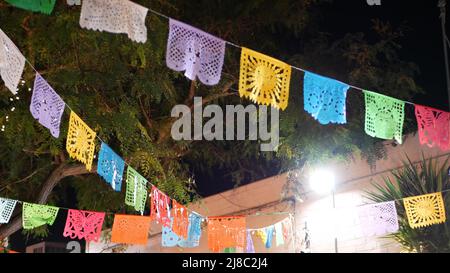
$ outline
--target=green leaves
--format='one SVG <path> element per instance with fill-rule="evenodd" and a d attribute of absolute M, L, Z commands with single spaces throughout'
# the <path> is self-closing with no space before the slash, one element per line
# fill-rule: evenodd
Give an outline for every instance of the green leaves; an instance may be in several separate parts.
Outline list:
<path fill-rule="evenodd" d="M 385 185 L 373 184 L 375 190 L 367 193 L 368 198 L 375 202 L 383 202 L 397 200 L 397 206 L 399 215 L 400 227 L 399 232 L 391 236 L 408 251 L 423 252 L 450 252 L 450 235 L 448 221 L 444 224 L 431 226 L 426 228 L 416 229 L 410 228 L 401 199 L 407 197 L 417 196 L 444 191 L 450 190 L 450 180 L 447 172 L 449 157 L 445 158 L 432 159 L 426 160 L 423 154 L 421 162 L 413 162 L 406 156 L 407 159 L 403 162 L 404 168 L 392 172 L 391 177 L 387 177 L 383 180 Z M 450 195 L 443 193 L 444 197 L 445 206 L 450 208 Z M 447 219 L 449 214 L 447 209 Z"/>

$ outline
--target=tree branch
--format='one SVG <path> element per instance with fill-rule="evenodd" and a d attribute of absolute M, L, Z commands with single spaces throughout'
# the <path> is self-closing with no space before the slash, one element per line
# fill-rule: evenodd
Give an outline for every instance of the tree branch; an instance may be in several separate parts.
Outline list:
<path fill-rule="evenodd" d="M 42 187 L 37 199 L 37 204 L 46 204 L 49 196 L 53 190 L 58 184 L 62 180 L 67 177 L 89 174 L 95 173 L 95 171 L 87 171 L 84 165 L 74 165 L 70 166 L 64 163 L 56 168 L 48 178 Z M 11 235 L 16 232 L 22 228 L 22 214 L 20 214 L 11 220 L 9 224 L 0 226 L 0 239 L 3 239 Z M 97 170 L 97 165 L 92 166 L 92 170 Z"/>

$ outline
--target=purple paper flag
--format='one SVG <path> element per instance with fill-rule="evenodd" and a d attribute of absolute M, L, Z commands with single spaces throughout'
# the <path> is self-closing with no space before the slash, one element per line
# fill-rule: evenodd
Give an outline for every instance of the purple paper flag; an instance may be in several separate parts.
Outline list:
<path fill-rule="evenodd" d="M 60 128 L 60 124 L 62 115 L 64 111 L 65 106 L 64 102 L 48 83 L 37 73 L 36 74 L 33 92 L 31 101 L 30 110 L 34 118 L 39 121 L 40 124 L 49 129 L 51 133 L 55 138 L 59 138 Z"/>
<path fill-rule="evenodd" d="M 254 245 L 252 237 L 251 231 L 247 230 L 247 240 L 246 249 L 246 253 L 255 253 Z"/>

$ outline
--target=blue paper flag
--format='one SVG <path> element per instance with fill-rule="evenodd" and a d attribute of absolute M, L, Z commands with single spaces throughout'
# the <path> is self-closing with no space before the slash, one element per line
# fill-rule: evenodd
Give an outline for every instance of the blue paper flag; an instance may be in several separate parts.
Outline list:
<path fill-rule="evenodd" d="M 98 165 L 97 170 L 98 174 L 107 182 L 108 182 L 115 191 L 120 192 L 121 190 L 123 176 L 125 165 L 124 160 L 119 156 L 106 144 L 102 142 L 101 149 L 99 155 Z"/>
<path fill-rule="evenodd" d="M 272 247 L 272 243 L 274 232 L 274 226 L 269 227 L 265 228 L 265 232 L 267 237 L 266 245 L 266 248 L 270 248 Z"/>
<path fill-rule="evenodd" d="M 346 98 L 347 92 L 350 86 L 332 79 L 326 78 L 306 71 L 304 78 L 304 109 L 323 125 L 331 123 L 342 124 L 346 124 Z"/>
<path fill-rule="evenodd" d="M 194 248 L 199 246 L 202 231 L 201 229 L 202 217 L 192 212 L 189 216 L 189 217 L 188 235 L 186 240 L 182 240 L 177 244 L 181 247 L 186 248 Z"/>

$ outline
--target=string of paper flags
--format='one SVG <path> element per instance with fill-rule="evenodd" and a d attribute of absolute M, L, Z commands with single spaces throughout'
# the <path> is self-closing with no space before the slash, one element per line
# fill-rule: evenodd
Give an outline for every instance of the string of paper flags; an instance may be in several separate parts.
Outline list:
<path fill-rule="evenodd" d="M 220 39 L 155 11 L 149 10 L 153 13 L 169 19 L 169 35 L 166 59 L 168 68 L 178 71 L 185 71 L 185 76 L 192 80 L 197 78 L 206 85 L 216 85 L 220 80 L 226 46 L 228 44 L 242 49 L 239 88 L 240 95 L 260 104 L 269 105 L 284 110 L 288 107 L 289 89 L 292 68 L 305 72 L 304 82 L 305 110 L 322 124 L 336 123 L 341 124 L 346 123 L 346 93 L 351 88 L 364 91 L 366 103 L 366 131 L 370 136 L 388 139 L 395 139 L 401 144 L 404 118 L 404 105 L 410 103 L 365 90 L 294 67 L 276 59 Z M 136 211 L 141 212 L 141 216 L 115 215 L 115 219 L 119 222 L 115 238 L 119 241 L 127 237 L 128 243 L 144 242 L 143 230 L 148 231 L 150 221 L 158 221 L 166 230 L 166 241 L 163 245 L 175 242 L 173 234 L 186 239 L 190 231 L 198 237 L 198 222 L 202 217 L 176 202 L 160 191 L 129 165 L 116 153 L 68 106 L 22 54 L 4 32 L 0 30 L 0 74 L 8 89 L 15 95 L 26 61 L 36 72 L 36 76 L 30 110 L 34 118 L 47 128 L 54 137 L 59 137 L 59 129 L 62 115 L 66 106 L 70 111 L 70 116 L 66 147 L 70 157 L 84 163 L 87 169 L 91 171 L 95 150 L 95 138 L 101 139 L 101 146 L 97 171 L 116 191 L 120 191 L 126 165 L 128 165 L 126 176 L 126 204 L 134 207 Z M 127 33 L 130 38 L 137 42 L 146 42 L 147 32 L 145 21 L 148 9 L 129 1 L 107 0 L 84 0 L 80 18 L 80 26 L 85 28 L 116 33 Z M 217 251 L 229 247 L 244 247 L 249 239 L 245 232 L 245 217 L 208 217 L 208 239 L 210 250 Z M 450 148 L 448 137 L 450 114 L 436 109 L 413 104 L 416 108 L 421 143 L 446 149 Z M 445 222 L 445 210 L 440 193 L 413 198 L 410 203 L 404 203 L 412 227 L 420 227 Z M 33 204 L 24 203 L 23 208 L 24 219 L 23 226 L 27 229 L 53 223 L 59 208 Z M 68 219 L 93 219 L 89 227 L 81 227 L 91 233 L 98 232 L 98 225 L 103 224 L 104 214 L 79 211 L 74 211 L 68 214 Z M 433 204 L 434 211 L 427 212 L 434 217 L 424 216 L 415 223 L 411 220 L 419 214 L 413 209 L 422 203 Z M 150 217 L 142 216 L 147 200 L 147 185 L 151 185 Z M 30 1 L 6 0 L 10 3 L 22 8 Z M 275 227 L 265 230 L 266 237 L 260 235 L 268 242 L 273 235 Z M 16 205 L 6 202 L 2 207 L 7 212 Z M 29 7 L 33 11 L 49 10 L 47 6 L 40 9 Z M 132 239 L 128 237 L 136 236 L 129 229 L 138 229 L 135 233 L 140 235 Z"/>
<path fill-rule="evenodd" d="M 105 143 L 96 134 L 61 98 L 37 71 L 29 61 L 22 55 L 25 61 L 35 70 L 36 74 L 30 108 L 32 115 L 40 124 L 49 129 L 53 137 L 59 137 L 59 128 L 62 115 L 66 106 L 70 111 L 69 128 L 67 138 L 66 149 L 70 156 L 86 165 L 87 170 L 91 170 L 93 164 L 96 138 L 100 139 L 101 147 L 98 159 L 97 172 L 116 191 L 121 191 L 124 169 L 127 164 L 125 203 L 141 213 L 141 216 L 129 215 L 114 215 L 117 225 L 113 225 L 112 242 L 132 244 L 146 244 L 149 227 L 152 220 L 162 224 L 163 228 L 162 245 L 168 247 L 177 241 L 177 245 L 187 247 L 194 247 L 198 246 L 201 233 L 200 225 L 206 217 L 192 211 L 167 196 L 130 166 Z M 98 241 L 106 212 L 93 212 L 68 209 L 68 216 L 64 236 L 92 241 Z M 60 208 L 52 206 L 34 204 L 23 202 L 23 229 L 32 229 L 46 224 L 52 226 Z M 236 237 L 237 232 L 229 232 L 233 228 L 228 225 L 238 218 L 245 221 L 245 217 L 236 217 L 207 217 L 208 223 L 214 219 L 220 219 L 219 224 L 224 232 L 215 232 L 216 236 L 228 238 L 224 248 L 233 247 L 234 242 L 241 237 Z M 3 223 L 8 223 L 17 200 L 2 199 L 2 204 L 0 208 L 5 214 Z M 150 217 L 142 216 L 146 205 L 148 192 L 147 185 L 151 185 Z M 2 39 L 9 48 L 17 48 L 14 44 L 4 33 L 0 32 Z M 213 251 L 219 251 L 222 247 L 214 247 Z M 217 225 L 211 231 L 211 235 L 217 229 Z M 240 229 L 246 229 L 243 224 Z M 269 231 L 265 227 L 263 232 Z"/>

